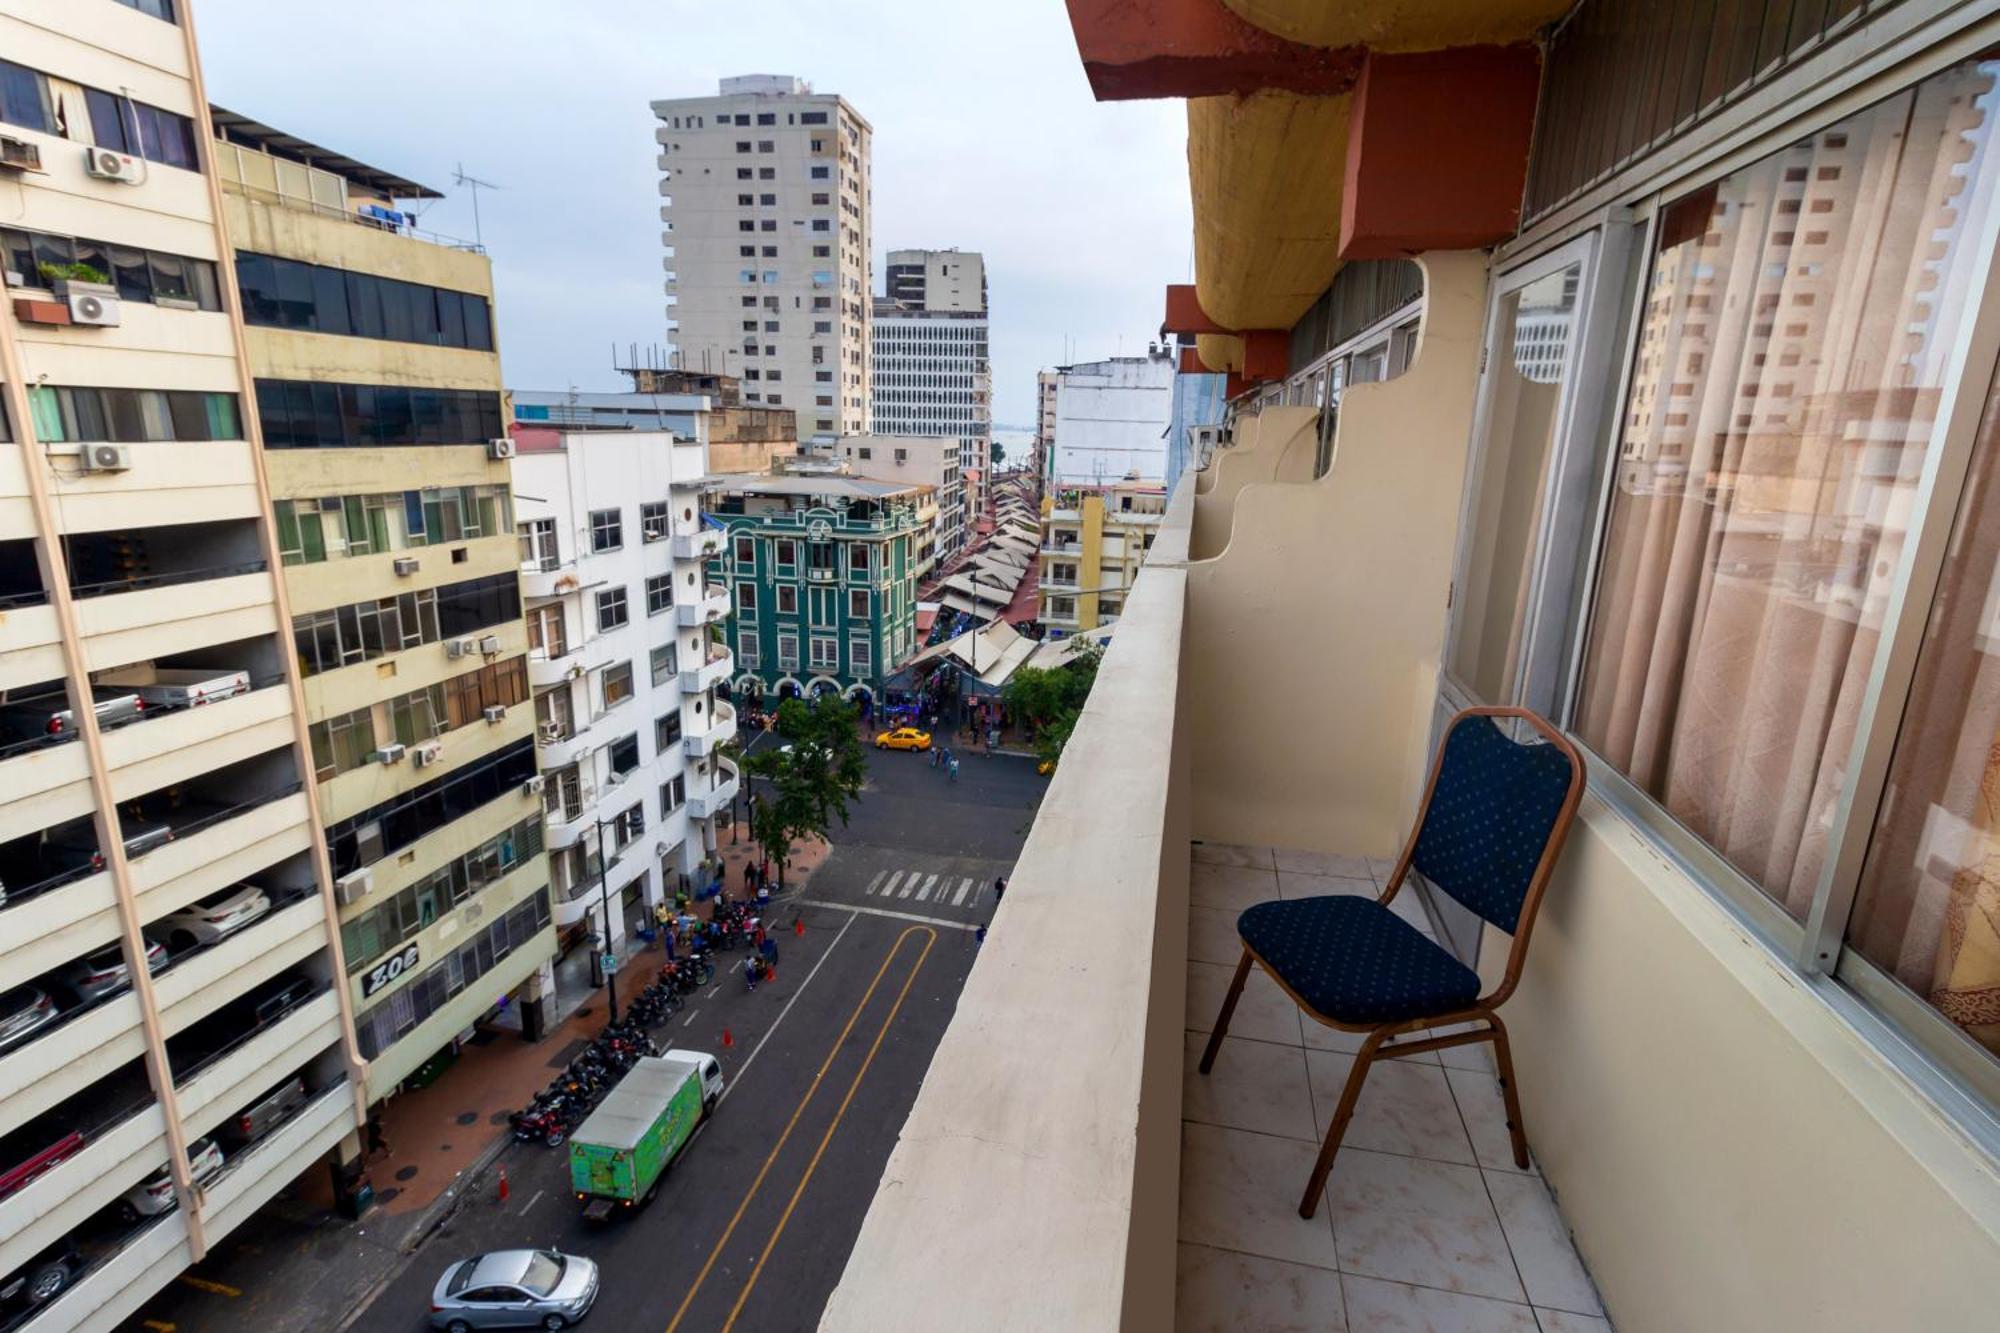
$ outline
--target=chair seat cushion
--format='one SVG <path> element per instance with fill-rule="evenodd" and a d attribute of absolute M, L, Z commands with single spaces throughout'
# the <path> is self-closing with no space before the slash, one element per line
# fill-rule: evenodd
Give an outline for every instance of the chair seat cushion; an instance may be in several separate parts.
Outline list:
<path fill-rule="evenodd" d="M 1369 898 L 1349 894 L 1262 902 L 1242 912 L 1237 923 L 1240 937 L 1308 1006 L 1326 1018 L 1353 1025 L 1372 1025 L 1440 1014 L 1463 1008 L 1480 994 L 1480 980 L 1475 973 L 1388 908 Z"/>

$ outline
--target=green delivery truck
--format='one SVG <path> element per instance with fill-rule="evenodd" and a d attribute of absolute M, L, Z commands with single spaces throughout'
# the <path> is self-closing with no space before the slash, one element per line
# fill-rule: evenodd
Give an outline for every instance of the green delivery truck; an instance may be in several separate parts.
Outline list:
<path fill-rule="evenodd" d="M 569 1139 L 572 1185 L 589 1221 L 601 1221 L 651 1199 L 666 1170 L 719 1100 L 724 1085 L 716 1057 L 700 1052 L 673 1050 L 662 1056 L 639 1059 Z"/>

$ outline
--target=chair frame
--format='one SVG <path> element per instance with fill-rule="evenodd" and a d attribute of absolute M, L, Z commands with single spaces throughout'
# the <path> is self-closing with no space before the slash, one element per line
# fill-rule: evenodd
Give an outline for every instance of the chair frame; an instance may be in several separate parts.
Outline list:
<path fill-rule="evenodd" d="M 1327 1017 L 1310 1006 L 1247 942 L 1197 1068 L 1205 1076 L 1211 1071 L 1253 962 L 1264 970 L 1302 1011 L 1326 1027 L 1364 1035 L 1298 1209 L 1301 1218 L 1312 1219 L 1372 1064 L 1480 1042 L 1493 1042 L 1515 1165 L 1525 1171 L 1530 1164 L 1507 1032 L 1496 1010 L 1516 990 L 1539 907 L 1587 785 L 1587 769 L 1581 751 L 1536 712 L 1518 707 L 1475 706 L 1454 713 L 1438 746 L 1414 825 L 1377 903 L 1388 906 L 1404 884 L 1434 795 L 1449 738 L 1461 723 L 1478 716 L 1524 721 L 1571 761 L 1571 783 L 1524 895 L 1504 973 L 1496 987 L 1463 1009 L 1378 1025 L 1352 1025 Z M 1391 1040 L 1401 1034 L 1457 1023 L 1484 1024 L 1471 1030 L 1410 1040 Z"/>

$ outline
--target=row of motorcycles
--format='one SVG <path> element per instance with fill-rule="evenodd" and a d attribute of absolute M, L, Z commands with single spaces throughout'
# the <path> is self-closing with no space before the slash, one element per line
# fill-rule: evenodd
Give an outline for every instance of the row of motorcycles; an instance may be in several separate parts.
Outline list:
<path fill-rule="evenodd" d="M 660 1055 L 661 1049 L 647 1033 L 677 1011 L 690 993 L 714 977 L 714 965 L 700 949 L 683 958 L 671 961 L 661 968 L 658 978 L 632 1000 L 620 1022 L 608 1026 L 525 1108 L 509 1116 L 516 1140 L 538 1141 L 551 1148 L 559 1147 L 641 1057 Z"/>

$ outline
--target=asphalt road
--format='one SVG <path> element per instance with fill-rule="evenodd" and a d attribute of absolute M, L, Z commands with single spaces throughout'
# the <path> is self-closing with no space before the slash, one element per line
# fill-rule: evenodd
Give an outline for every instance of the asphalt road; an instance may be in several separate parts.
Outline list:
<path fill-rule="evenodd" d="M 567 1152 L 524 1143 L 509 1146 L 484 1178 L 467 1184 L 457 1211 L 409 1259 L 366 1290 L 312 1294 L 309 1327 L 401 1332 L 423 1328 L 435 1279 L 454 1261 L 488 1249 L 535 1246 L 588 1255 L 602 1266 L 601 1296 L 585 1328 L 682 1333 L 728 1329 L 757 1333 L 812 1329 L 845 1263 L 890 1151 L 978 951 L 973 928 L 991 918 L 993 878 L 1011 867 L 1044 785 L 1026 758 L 966 756 L 955 784 L 919 755 L 871 751 L 868 787 L 807 889 L 772 911 L 782 952 L 777 978 L 751 993 L 728 971 L 655 1035 L 665 1044 L 716 1054 L 729 1086 L 714 1116 L 696 1133 L 650 1206 L 600 1227 L 584 1224 L 568 1184 Z M 265 1290 L 253 1258 L 229 1259 L 255 1221 L 242 1228 L 199 1273 L 239 1293 L 227 1298 L 183 1283 L 149 1304 L 148 1316 L 184 1330 L 269 1328 L 257 1313 L 301 1294 Z M 506 1170 L 510 1196 L 499 1199 L 499 1169 Z"/>

